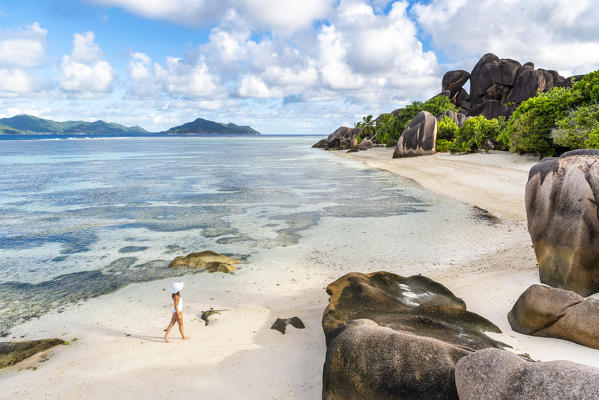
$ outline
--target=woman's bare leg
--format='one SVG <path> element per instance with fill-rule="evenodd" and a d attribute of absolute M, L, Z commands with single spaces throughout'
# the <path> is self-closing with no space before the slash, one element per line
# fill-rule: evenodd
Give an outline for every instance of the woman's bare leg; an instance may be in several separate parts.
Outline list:
<path fill-rule="evenodd" d="M 183 340 L 191 339 L 189 338 L 191 337 L 185 336 L 183 326 L 183 322 L 182 317 L 181 319 L 177 319 L 177 322 L 179 326 L 179 330 L 181 334 Z"/>
<path fill-rule="evenodd" d="M 171 320 L 166 330 L 165 329 L 164 341 L 168 343 L 169 342 L 168 337 L 168 335 L 170 331 L 174 325 L 177 320 L 176 314 L 174 312 L 171 319 Z"/>

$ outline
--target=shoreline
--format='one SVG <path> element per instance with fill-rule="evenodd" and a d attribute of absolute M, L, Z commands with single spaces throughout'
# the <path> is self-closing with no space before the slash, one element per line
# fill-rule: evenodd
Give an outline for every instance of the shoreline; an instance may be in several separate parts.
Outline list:
<path fill-rule="evenodd" d="M 411 179 L 427 190 L 485 209 L 504 218 L 525 221 L 526 217 L 524 205 L 524 189 L 527 182 L 529 169 L 539 161 L 537 157 L 516 155 L 512 153 L 500 151 L 491 151 L 485 154 L 479 153 L 460 155 L 452 155 L 448 153 L 438 153 L 429 156 L 411 157 L 392 159 L 393 148 L 374 147 L 366 151 L 348 153 L 341 151 L 330 151 L 337 156 L 362 162 L 369 167 L 386 171 L 396 175 Z M 497 194 L 503 196 L 498 200 Z"/>
<path fill-rule="evenodd" d="M 234 275 L 200 273 L 177 278 L 185 281 L 184 298 L 185 329 L 191 340 L 182 342 L 174 328 L 168 345 L 161 341 L 161 333 L 170 318 L 169 292 L 172 278 L 131 284 L 115 292 L 67 307 L 63 312 L 54 311 L 16 327 L 12 332 L 17 338 L 24 334 L 27 339 L 56 336 L 72 342 L 49 351 L 47 361 L 28 360 L 0 372 L 0 381 L 5 389 L 0 398 L 108 398 L 125 395 L 133 399 L 160 398 L 185 398 L 195 394 L 207 398 L 245 399 L 268 398 L 291 399 L 316 399 L 321 397 L 322 369 L 326 349 L 321 324 L 322 313 L 327 304 L 326 285 L 350 271 L 369 272 L 385 270 L 405 276 L 422 273 L 442 283 L 466 302 L 468 309 L 481 315 L 501 328 L 503 334 L 489 334 L 495 339 L 513 346 L 512 351 L 543 360 L 565 359 L 599 367 L 599 351 L 561 340 L 521 335 L 510 330 L 506 315 L 517 298 L 529 285 L 538 281 L 536 261 L 522 215 L 525 166 L 515 162 L 505 174 L 504 154 L 475 157 L 442 155 L 400 160 L 387 158 L 388 149 L 373 149 L 360 153 L 333 153 L 349 160 L 410 178 L 425 188 L 449 197 L 459 195 L 503 218 L 496 226 L 494 244 L 472 255 L 459 248 L 439 262 L 402 262 L 376 251 L 366 237 L 360 248 L 373 250 L 345 254 L 348 245 L 341 230 L 333 232 L 339 237 L 324 245 L 310 241 L 333 233 L 320 226 L 311 227 L 299 243 L 285 247 L 260 250 Z M 276 318 L 287 318 L 299 316 L 307 327 L 302 331 L 289 326 L 285 335 L 269 328 Z M 469 176 L 479 169 L 487 171 L 489 188 L 474 199 L 475 187 Z M 216 317 L 216 322 L 206 328 L 199 318 L 200 311 L 210 308 L 229 310 Z M 352 232 L 365 221 L 357 220 L 338 225 Z M 495 207 L 494 199 L 513 198 L 507 207 Z M 453 183 L 434 188 L 434 184 L 446 178 Z M 517 177 L 514 183 L 504 182 L 511 176 Z M 417 173 L 421 163 L 428 169 Z M 34 365 L 37 370 L 19 370 Z M 428 176 L 435 170 L 439 172 L 435 177 Z M 455 254 L 469 256 L 454 259 Z M 521 191 L 520 203 L 515 199 Z M 368 224 L 376 226 L 376 218 Z"/>

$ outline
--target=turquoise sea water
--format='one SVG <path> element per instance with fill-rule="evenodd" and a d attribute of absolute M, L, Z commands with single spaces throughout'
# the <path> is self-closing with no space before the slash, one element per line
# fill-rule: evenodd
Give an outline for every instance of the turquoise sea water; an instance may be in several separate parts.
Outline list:
<path fill-rule="evenodd" d="M 165 268 L 176 255 L 209 249 L 250 260 L 257 250 L 296 245 L 315 226 L 334 220 L 404 215 L 402 226 L 397 226 L 398 236 L 380 244 L 381 248 L 399 246 L 409 252 L 434 252 L 437 247 L 417 248 L 425 235 L 435 241 L 449 235 L 447 246 L 463 245 L 472 236 L 468 229 L 477 230 L 481 242 L 486 240 L 492 227 L 482 231 L 471 207 L 432 195 L 406 180 L 387 173 L 362 167 L 359 163 L 341 159 L 325 151 L 309 148 L 318 137 L 196 137 L 29 140 L 0 141 L 0 334 L 6 336 L 12 326 L 53 309 L 113 291 L 130 283 L 162 278 L 190 272 Z M 467 226 L 454 231 L 450 228 L 453 220 L 471 220 Z"/>

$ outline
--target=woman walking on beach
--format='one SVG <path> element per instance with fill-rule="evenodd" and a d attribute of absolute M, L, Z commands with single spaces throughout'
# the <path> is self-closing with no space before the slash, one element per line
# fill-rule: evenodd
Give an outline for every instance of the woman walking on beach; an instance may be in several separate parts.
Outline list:
<path fill-rule="evenodd" d="M 183 288 L 185 282 L 176 282 L 173 284 L 172 295 L 173 302 L 172 317 L 170 323 L 165 330 L 164 340 L 168 343 L 168 335 L 170 331 L 176 322 L 178 323 L 180 332 L 183 340 L 191 339 L 189 337 L 184 335 L 182 311 L 183 301 L 180 292 Z"/>

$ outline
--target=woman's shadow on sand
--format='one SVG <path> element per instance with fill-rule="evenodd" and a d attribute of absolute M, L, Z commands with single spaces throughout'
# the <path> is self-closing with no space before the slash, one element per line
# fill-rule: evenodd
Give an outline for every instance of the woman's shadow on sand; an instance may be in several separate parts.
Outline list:
<path fill-rule="evenodd" d="M 124 337 L 152 342 L 164 342 L 164 336 L 153 336 L 133 333 L 125 329 L 120 329 L 104 326 L 88 324 L 81 327 L 92 332 L 97 333 L 99 332 L 108 336 L 117 337 Z M 177 338 L 172 338 L 171 340 L 177 340 Z"/>

